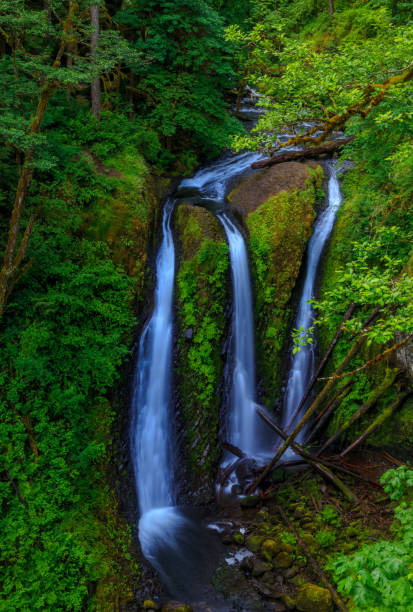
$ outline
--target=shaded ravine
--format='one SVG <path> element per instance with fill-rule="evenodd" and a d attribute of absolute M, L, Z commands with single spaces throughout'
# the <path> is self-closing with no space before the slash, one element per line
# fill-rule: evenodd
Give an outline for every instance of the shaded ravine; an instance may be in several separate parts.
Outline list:
<path fill-rule="evenodd" d="M 298 330 L 302 330 L 303 334 L 312 326 L 315 316 L 314 309 L 310 301 L 315 297 L 319 265 L 324 248 L 331 234 L 337 211 L 342 202 L 337 165 L 333 162 L 328 162 L 327 166 L 329 175 L 327 199 L 327 205 L 318 216 L 315 222 L 313 232 L 307 247 L 306 267 L 304 281 L 294 326 Z M 303 415 L 307 406 L 306 402 L 297 415 L 296 410 L 299 405 L 308 385 L 315 373 L 316 357 L 316 342 L 306 343 L 292 357 L 292 362 L 289 374 L 284 401 L 282 426 L 285 431 L 291 431 Z M 297 435 L 297 442 L 305 442 L 306 427 Z"/>
<path fill-rule="evenodd" d="M 158 571 L 169 592 L 178 597 L 186 597 L 192 600 L 207 575 L 208 537 L 206 530 L 199 524 L 188 518 L 177 505 L 175 488 L 177 465 L 173 440 L 171 405 L 172 388 L 171 377 L 173 333 L 173 302 L 175 271 L 175 250 L 171 227 L 171 217 L 174 207 L 182 196 L 210 209 L 222 223 L 229 244 L 233 287 L 232 333 L 230 345 L 231 377 L 229 393 L 230 397 L 226 438 L 250 457 L 261 463 L 269 456 L 274 445 L 274 437 L 264 425 L 255 411 L 256 394 L 253 317 L 251 286 L 246 245 L 242 233 L 226 210 L 225 196 L 234 179 L 243 175 L 260 156 L 254 153 L 243 153 L 234 157 L 224 157 L 212 164 L 199 170 L 192 178 L 181 181 L 174 198 L 165 202 L 162 225 L 162 239 L 156 259 L 156 283 L 153 312 L 141 335 L 133 387 L 132 414 L 130 433 L 131 449 L 140 511 L 139 536 L 143 554 Z M 317 269 L 322 251 L 333 225 L 336 211 L 341 201 L 335 166 L 330 165 L 329 198 L 328 206 L 319 216 L 309 245 L 306 277 L 295 326 L 307 328 L 314 314 L 307 302 L 313 296 Z M 308 347 L 295 355 L 287 391 L 284 419 L 288 423 L 290 406 L 297 404 L 314 368 L 314 347 Z M 234 475 L 230 486 L 237 482 Z M 224 466 L 229 459 L 224 457 Z"/>

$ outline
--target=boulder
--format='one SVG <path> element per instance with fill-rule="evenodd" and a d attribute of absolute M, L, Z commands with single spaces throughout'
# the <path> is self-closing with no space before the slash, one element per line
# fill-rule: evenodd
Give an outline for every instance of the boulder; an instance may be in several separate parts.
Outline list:
<path fill-rule="evenodd" d="M 285 551 L 280 551 L 276 556 L 274 560 L 274 564 L 275 568 L 280 569 L 284 569 L 288 568 L 292 565 L 293 561 L 292 554 Z"/>
<path fill-rule="evenodd" d="M 145 600 L 143 604 L 143 609 L 152 611 L 155 610 L 155 611 L 160 610 L 160 608 L 159 604 L 158 604 L 152 600 Z"/>
<path fill-rule="evenodd" d="M 264 536 L 252 535 L 247 538 L 246 542 L 246 546 L 250 551 L 254 552 L 258 552 L 261 548 L 261 546 L 264 540 Z"/>
<path fill-rule="evenodd" d="M 170 601 L 165 604 L 164 604 L 162 608 L 162 612 L 193 612 L 193 608 L 189 605 L 180 602 L 174 601 Z"/>
<path fill-rule="evenodd" d="M 332 612 L 333 608 L 333 604 L 332 597 L 329 591 L 326 589 L 310 583 L 306 583 L 298 588 L 296 596 L 296 603 L 297 609 L 301 612 Z"/>

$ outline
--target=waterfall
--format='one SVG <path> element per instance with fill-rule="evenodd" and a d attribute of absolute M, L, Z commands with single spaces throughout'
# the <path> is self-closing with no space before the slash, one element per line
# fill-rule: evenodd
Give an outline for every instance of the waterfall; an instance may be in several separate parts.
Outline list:
<path fill-rule="evenodd" d="M 267 429 L 256 412 L 255 358 L 254 343 L 253 313 L 250 276 L 249 271 L 247 250 L 243 236 L 237 227 L 225 213 L 218 215 L 226 234 L 229 246 L 233 287 L 232 335 L 234 347 L 231 393 L 231 411 L 229 421 L 228 433 L 229 441 L 244 452 L 248 457 L 257 459 L 266 455 L 268 436 Z"/>
<path fill-rule="evenodd" d="M 175 505 L 174 476 L 175 460 L 171 432 L 170 406 L 173 330 L 173 302 L 175 267 L 175 250 L 171 227 L 171 218 L 176 200 L 168 200 L 164 207 L 162 225 L 162 239 L 156 259 L 156 282 L 153 312 L 141 335 L 132 392 L 132 416 L 130 433 L 131 451 L 140 514 L 139 527 L 139 538 L 143 554 L 158 571 L 171 594 L 190 597 L 198 587 L 207 559 L 207 549 L 204 530 L 193 521 L 189 519 Z"/>
<path fill-rule="evenodd" d="M 306 330 L 312 325 L 315 315 L 313 307 L 309 300 L 315 297 L 317 272 L 321 256 L 325 245 L 331 233 L 337 212 L 342 200 L 336 166 L 332 161 L 328 165 L 329 175 L 327 205 L 315 221 L 313 233 L 307 247 L 307 258 L 304 282 L 294 328 Z M 306 406 L 303 406 L 302 411 L 293 418 L 295 412 L 315 372 L 315 344 L 305 344 L 293 357 L 287 385 L 284 403 L 283 422 L 283 430 L 291 430 L 298 422 L 304 413 Z M 305 427 L 296 438 L 299 443 L 305 439 Z"/>
<path fill-rule="evenodd" d="M 236 226 L 225 214 L 220 214 L 219 218 L 225 230 L 229 246 L 233 285 L 233 337 L 235 342 L 233 371 L 231 392 L 233 409 L 229 419 L 230 425 L 229 430 L 230 442 L 252 457 L 257 453 L 257 441 L 256 428 L 257 416 L 255 410 L 255 381 L 253 317 L 251 287 L 246 246 L 242 235 Z"/>

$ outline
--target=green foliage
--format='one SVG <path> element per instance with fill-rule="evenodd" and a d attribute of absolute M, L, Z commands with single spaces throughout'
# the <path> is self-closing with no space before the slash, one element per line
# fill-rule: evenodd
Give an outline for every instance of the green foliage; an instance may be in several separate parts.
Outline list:
<path fill-rule="evenodd" d="M 393 527 L 397 537 L 394 541 L 382 540 L 372 545 L 365 545 L 357 552 L 349 556 L 339 555 L 330 562 L 330 567 L 332 571 L 340 592 L 350 596 L 354 602 L 354 610 L 370 612 L 380 611 L 387 612 L 400 612 L 411 609 L 413 602 L 413 588 L 412 584 L 413 572 L 411 553 L 413 542 L 413 505 L 404 502 L 396 508 L 395 513 L 397 521 Z M 393 480 L 393 475 L 389 480 Z"/>
<path fill-rule="evenodd" d="M 225 314 L 228 297 L 228 247 L 223 238 L 217 221 L 206 211 L 184 207 L 185 215 L 179 207 L 177 213 L 177 225 L 183 248 L 183 252 L 177 276 L 178 326 L 180 331 L 179 348 L 178 387 L 182 400 L 186 429 L 187 447 L 190 451 L 190 465 L 194 478 L 199 478 L 202 472 L 212 477 L 220 449 L 216 442 L 219 422 L 220 395 L 219 390 L 223 372 L 223 363 L 221 357 L 221 348 L 225 338 L 226 321 Z M 212 232 L 203 228 L 203 213 L 212 224 Z M 186 339 L 185 334 L 190 329 L 192 333 L 192 339 Z"/>
<path fill-rule="evenodd" d="M 121 245 L 111 243 L 110 236 L 115 226 L 105 230 L 100 218 L 99 240 L 94 237 L 92 207 L 99 203 L 101 216 L 112 205 L 117 216 L 128 205 L 130 218 L 139 210 L 144 217 L 144 207 L 136 191 L 145 171 L 141 160 L 137 163 L 136 152 L 133 159 L 120 156 L 122 171 L 136 174 L 130 184 L 124 177 L 121 193 L 119 178 L 102 175 L 82 157 L 54 174 L 53 183 L 37 183 L 30 202 L 37 207 L 38 215 L 29 246 L 28 258 L 33 262 L 11 299 L 1 331 L 0 392 L 2 472 L 7 474 L 0 487 L 2 507 L 2 597 L 5 610 L 75 610 L 94 609 L 101 597 L 109 610 L 118 596 L 124 602 L 132 597 L 131 584 L 137 580 L 138 568 L 130 556 L 131 533 L 118 516 L 116 495 L 106 482 L 115 405 L 106 399 L 119 380 L 120 367 L 129 356 L 130 335 L 135 322 L 130 306 L 136 280 L 128 272 Z M 128 231 L 128 225 L 123 215 L 123 236 Z M 49 172 L 44 175 L 47 181 L 52 177 Z"/>
<path fill-rule="evenodd" d="M 381 478 L 380 481 L 383 486 L 383 488 L 389 495 L 391 500 L 400 500 L 406 493 L 408 489 L 413 487 L 413 470 L 409 469 L 404 465 L 397 468 L 388 470 Z"/>
<path fill-rule="evenodd" d="M 238 122 L 228 116 L 222 93 L 230 88 L 236 79 L 231 62 L 231 49 L 223 37 L 223 20 L 205 1 L 178 1 L 164 0 L 160 2 L 145 2 L 133 1 L 125 4 L 117 16 L 117 21 L 133 33 L 135 48 L 149 58 L 150 62 L 144 63 L 134 70 L 138 80 L 138 91 L 142 96 L 143 111 L 148 125 L 158 133 L 170 153 L 187 148 L 208 155 L 216 155 L 227 144 L 229 133 L 241 130 Z"/>

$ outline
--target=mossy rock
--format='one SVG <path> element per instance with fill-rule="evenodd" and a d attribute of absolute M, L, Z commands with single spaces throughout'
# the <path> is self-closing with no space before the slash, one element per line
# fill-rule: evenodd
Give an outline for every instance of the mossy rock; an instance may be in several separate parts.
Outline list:
<path fill-rule="evenodd" d="M 252 535 L 247 538 L 246 543 L 246 547 L 252 552 L 258 552 L 261 548 L 261 546 L 265 538 L 262 536 L 256 535 Z"/>
<path fill-rule="evenodd" d="M 143 609 L 146 610 L 159 610 L 160 608 L 159 604 L 158 604 L 152 600 L 145 600 L 143 604 Z"/>
<path fill-rule="evenodd" d="M 318 547 L 318 545 L 316 539 L 311 534 L 307 533 L 306 533 L 302 535 L 302 539 L 304 543 L 310 551 L 310 552 L 314 552 Z"/>
<path fill-rule="evenodd" d="M 178 348 L 177 353 L 175 379 L 181 418 L 180 425 L 183 431 L 183 453 L 186 459 L 187 472 L 185 476 L 190 490 L 195 492 L 197 501 L 209 501 L 214 494 L 214 480 L 221 449 L 218 435 L 221 397 L 219 392 L 223 373 L 222 347 L 226 338 L 226 311 L 229 298 L 229 267 L 228 248 L 221 225 L 212 213 L 205 209 L 195 206 L 179 205 L 174 213 L 174 228 L 178 243 L 179 262 L 176 287 Z"/>
<path fill-rule="evenodd" d="M 297 609 L 301 612 L 332 612 L 333 608 L 333 604 L 332 597 L 329 591 L 326 589 L 310 583 L 305 583 L 297 589 L 296 602 Z"/>
<path fill-rule="evenodd" d="M 263 555 L 267 560 L 271 560 L 280 550 L 280 543 L 277 541 L 273 539 L 265 539 L 262 544 L 261 550 Z"/>
<path fill-rule="evenodd" d="M 285 569 L 289 568 L 292 564 L 293 563 L 293 559 L 292 554 L 285 551 L 282 551 L 278 553 L 273 561 L 274 565 L 275 568 L 280 569 Z"/>
<path fill-rule="evenodd" d="M 297 162 L 285 162 L 271 167 L 241 181 L 231 192 L 228 196 L 228 199 L 234 209 L 240 214 L 245 217 L 256 209 L 270 198 L 282 192 L 300 191 L 306 189 L 306 184 L 309 179 L 315 178 L 319 187 L 323 176 L 322 168 L 316 164 L 307 165 Z"/>
<path fill-rule="evenodd" d="M 193 612 L 193 608 L 189 605 L 175 601 L 170 601 L 168 602 L 162 606 L 162 612 Z"/>
<path fill-rule="evenodd" d="M 281 164 L 248 179 L 232 192 L 229 199 L 234 206 L 241 207 L 246 216 L 246 224 L 250 238 L 249 243 L 257 318 L 256 333 L 258 375 L 263 380 L 263 395 L 260 400 L 268 406 L 273 405 L 274 400 L 280 393 L 282 373 L 282 356 L 290 330 L 292 315 L 290 300 L 300 269 L 307 242 L 311 235 L 314 219 L 318 185 L 323 170 L 318 166 L 316 171 L 303 164 L 292 162 L 287 164 Z M 285 180 L 278 182 L 281 172 Z"/>

